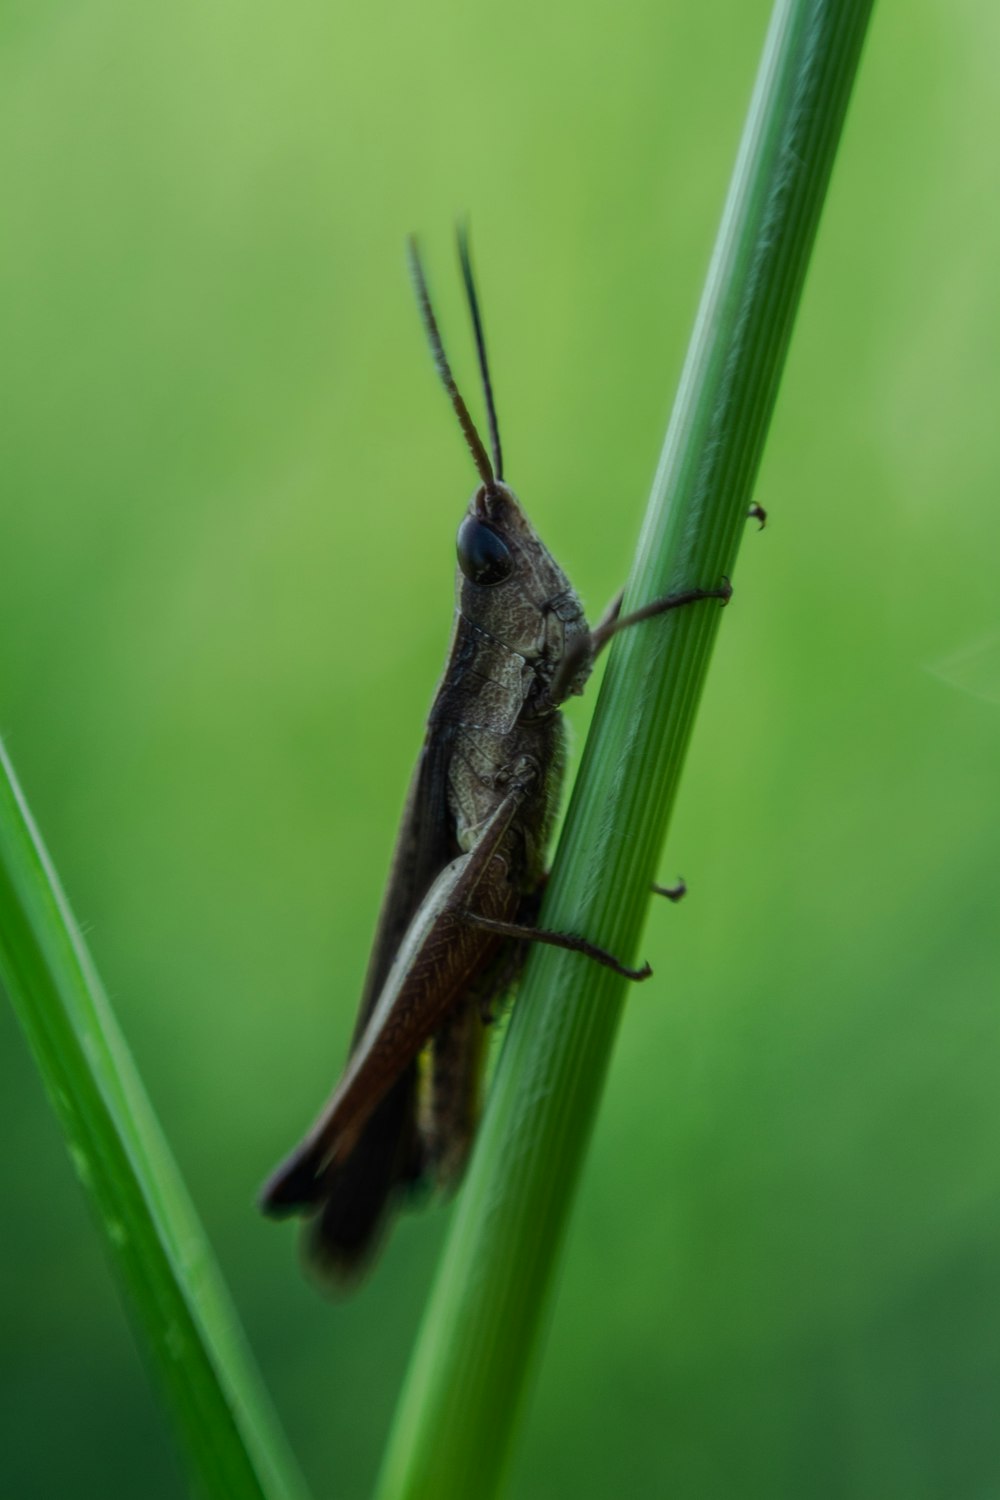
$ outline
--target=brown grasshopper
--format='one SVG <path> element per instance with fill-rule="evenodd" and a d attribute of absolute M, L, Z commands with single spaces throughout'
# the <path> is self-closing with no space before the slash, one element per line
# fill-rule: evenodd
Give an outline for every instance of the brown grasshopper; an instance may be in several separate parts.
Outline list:
<path fill-rule="evenodd" d="M 545 874 L 545 856 L 565 761 L 561 702 L 582 692 L 598 653 L 614 632 L 698 599 L 728 599 L 729 583 L 663 597 L 623 617 L 620 594 L 596 629 L 589 629 L 580 602 L 503 479 L 502 455 L 482 326 L 466 234 L 459 232 L 459 253 L 488 413 L 491 461 L 451 374 L 414 241 L 408 246 L 412 273 L 429 345 L 481 479 L 457 533 L 456 607 L 451 644 L 407 800 L 345 1071 L 334 1093 L 305 1139 L 265 1185 L 261 1205 L 268 1215 L 312 1215 L 311 1251 L 320 1265 L 342 1281 L 364 1268 L 392 1204 L 420 1184 L 450 1187 L 462 1174 L 477 1123 L 485 1025 L 495 1003 L 511 985 L 530 942 L 572 949 L 635 981 L 649 976 L 650 968 L 631 969 L 580 936 L 546 931 L 535 926 Z"/>

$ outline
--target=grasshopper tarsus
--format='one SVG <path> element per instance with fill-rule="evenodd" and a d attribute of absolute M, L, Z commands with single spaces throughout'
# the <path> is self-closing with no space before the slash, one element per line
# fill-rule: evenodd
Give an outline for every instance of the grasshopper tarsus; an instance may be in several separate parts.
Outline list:
<path fill-rule="evenodd" d="M 674 903 L 679 902 L 687 893 L 687 887 L 683 878 L 679 878 L 674 886 L 664 886 L 653 883 L 650 888 L 653 893 L 661 896 Z"/>
<path fill-rule="evenodd" d="M 747 512 L 747 519 L 756 519 L 759 523 L 759 530 L 764 530 L 767 522 L 767 512 L 758 502 L 753 502 L 750 506 Z"/>

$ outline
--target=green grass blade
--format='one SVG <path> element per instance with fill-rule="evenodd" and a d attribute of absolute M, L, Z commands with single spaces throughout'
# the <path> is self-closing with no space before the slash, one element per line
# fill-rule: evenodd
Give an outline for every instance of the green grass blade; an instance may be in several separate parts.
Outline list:
<path fill-rule="evenodd" d="M 496 1077 L 480 1139 L 407 1381 L 378 1491 L 381 1500 L 489 1500 L 501 1483 L 546 1301 L 623 1004 L 624 983 L 578 957 L 548 949 L 533 952 Z M 625 609 L 691 583 L 713 584 L 733 566 L 871 8 L 871 0 L 780 0 L 775 6 L 728 198 L 626 598 Z M 543 912 L 544 926 L 583 932 L 627 961 L 634 953 L 716 632 L 722 619 L 736 624 L 739 605 L 700 604 L 624 633 L 614 645 Z"/>
<path fill-rule="evenodd" d="M 81 1181 L 91 1201 L 126 1299 L 137 1337 L 172 1416 L 196 1486 L 203 1494 L 236 1500 L 300 1500 L 306 1493 L 248 1352 L 234 1312 L 179 1172 L 164 1140 L 9 761 L 0 744 L 0 976 L 26 1032 Z"/>

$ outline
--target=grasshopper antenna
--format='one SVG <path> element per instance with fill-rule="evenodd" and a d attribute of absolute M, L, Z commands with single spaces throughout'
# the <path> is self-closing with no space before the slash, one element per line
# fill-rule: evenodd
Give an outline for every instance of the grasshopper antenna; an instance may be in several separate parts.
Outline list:
<path fill-rule="evenodd" d="M 415 236 L 408 239 L 408 258 L 423 322 L 438 374 L 447 392 L 458 419 L 478 472 L 488 492 L 496 493 L 496 478 L 487 453 L 466 405 L 458 389 L 445 353 L 441 336 L 431 302 Z"/>
<path fill-rule="evenodd" d="M 456 230 L 457 245 L 465 289 L 472 320 L 484 394 L 486 403 L 494 471 L 498 480 L 503 480 L 503 460 L 497 418 L 478 297 L 472 268 L 468 226 L 467 222 L 460 222 Z"/>

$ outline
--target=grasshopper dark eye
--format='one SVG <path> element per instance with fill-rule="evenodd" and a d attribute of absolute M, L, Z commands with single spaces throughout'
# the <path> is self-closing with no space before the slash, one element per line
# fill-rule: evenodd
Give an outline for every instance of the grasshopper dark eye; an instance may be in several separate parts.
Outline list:
<path fill-rule="evenodd" d="M 472 516 L 467 516 L 460 526 L 457 536 L 457 554 L 460 567 L 466 578 L 479 586 L 490 586 L 500 583 L 510 576 L 514 565 L 513 557 L 504 541 L 491 527 Z"/>

